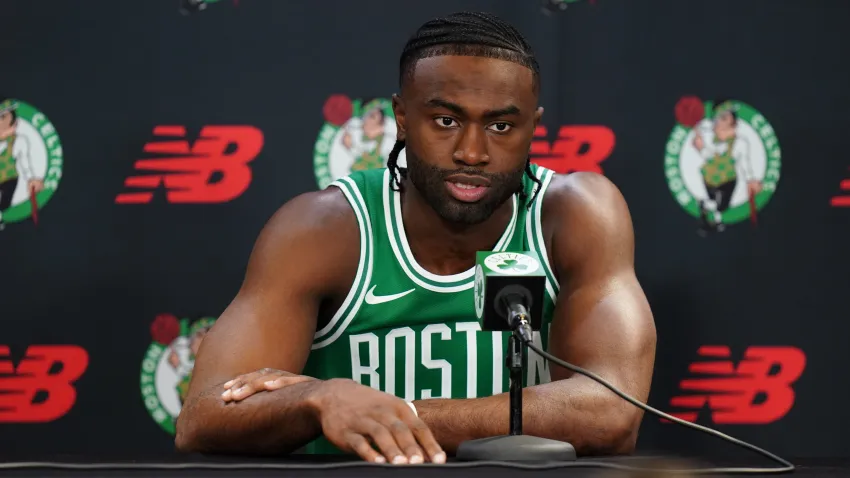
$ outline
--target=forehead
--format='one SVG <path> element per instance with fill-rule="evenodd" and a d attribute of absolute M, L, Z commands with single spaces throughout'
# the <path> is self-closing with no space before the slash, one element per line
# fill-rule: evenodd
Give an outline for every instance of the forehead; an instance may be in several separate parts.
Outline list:
<path fill-rule="evenodd" d="M 499 59 L 475 56 L 462 56 L 446 55 L 421 59 L 416 63 L 412 76 L 405 84 L 405 96 L 417 97 L 426 101 L 434 97 L 438 97 L 462 104 L 465 100 L 472 101 L 476 99 L 494 102 L 535 103 L 537 95 L 535 90 L 532 70 L 514 62 Z"/>

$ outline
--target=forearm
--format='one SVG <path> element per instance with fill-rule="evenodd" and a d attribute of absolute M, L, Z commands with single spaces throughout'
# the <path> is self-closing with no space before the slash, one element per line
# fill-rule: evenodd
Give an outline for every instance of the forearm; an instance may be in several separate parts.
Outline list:
<path fill-rule="evenodd" d="M 219 384 L 188 400 L 180 413 L 176 426 L 176 448 L 183 452 L 257 454 L 285 454 L 296 450 L 318 437 L 322 431 L 315 403 L 312 399 L 316 390 L 325 382 L 312 380 L 287 386 L 277 390 L 260 392 L 241 401 L 225 403 L 220 396 L 225 389 Z"/>
<path fill-rule="evenodd" d="M 595 455 L 631 453 L 640 419 L 639 411 L 600 385 L 582 376 L 575 376 L 569 379 L 523 389 L 523 434 L 570 442 L 580 455 Z M 460 443 L 468 440 L 509 434 L 509 393 L 504 393 L 486 398 L 453 400 L 435 399 L 414 402 L 421 417 L 432 430 L 441 446 L 450 453 L 455 453 Z"/>

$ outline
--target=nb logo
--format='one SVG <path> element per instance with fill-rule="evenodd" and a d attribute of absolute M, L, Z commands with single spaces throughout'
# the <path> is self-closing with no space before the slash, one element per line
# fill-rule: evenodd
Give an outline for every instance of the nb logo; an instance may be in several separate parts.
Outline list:
<path fill-rule="evenodd" d="M 365 298 L 365 302 L 370 305 L 375 305 L 393 301 L 403 297 L 414 291 L 415 289 L 411 289 L 400 293 L 389 295 L 378 296 L 373 293 L 377 285 L 373 285 L 366 294 Z"/>
<path fill-rule="evenodd" d="M 732 354 L 727 346 L 702 346 L 698 352 L 700 356 L 715 360 L 694 362 L 689 367 L 690 373 L 701 376 L 681 380 L 680 388 L 685 394 L 673 397 L 670 402 L 671 407 L 688 410 L 670 414 L 684 420 L 692 422 L 696 421 L 700 410 L 707 408 L 711 411 L 712 422 L 716 424 L 766 424 L 774 422 L 785 416 L 795 404 L 795 393 L 791 386 L 805 370 L 806 356 L 800 349 L 793 347 L 749 347 L 736 368 L 729 359 Z"/>
<path fill-rule="evenodd" d="M 157 126 L 154 130 L 154 135 L 170 137 L 166 140 L 148 142 L 143 149 L 147 153 L 161 156 L 150 159 L 142 159 L 135 162 L 135 169 L 140 172 L 152 172 L 156 173 L 129 177 L 125 181 L 125 187 L 133 189 L 148 189 L 148 191 L 120 193 L 116 198 L 117 204 L 150 204 L 154 194 L 153 190 L 163 186 L 168 190 L 166 196 L 169 203 L 221 203 L 230 201 L 244 193 L 252 179 L 252 171 L 248 165 L 261 151 L 264 141 L 263 132 L 252 126 L 206 126 L 201 130 L 199 138 L 191 145 L 185 140 L 186 130 L 184 126 Z"/>
<path fill-rule="evenodd" d="M 40 423 L 53 421 L 65 415 L 72 407 L 76 400 L 76 391 L 72 384 L 83 374 L 87 367 L 89 360 L 87 352 L 78 346 L 68 345 L 55 346 L 41 345 L 28 347 L 25 356 L 15 368 L 9 357 L 10 349 L 6 346 L 0 346 L 0 422 L 12 423 L 16 422 Z M 46 393 L 46 397 L 36 401 L 38 392 Z"/>
<path fill-rule="evenodd" d="M 546 127 L 540 125 L 535 129 L 530 151 L 531 161 L 535 164 L 553 170 L 557 173 L 565 174 L 576 171 L 603 173 L 600 163 L 609 157 L 615 147 L 615 135 L 608 127 L 591 125 L 562 126 L 559 130 L 557 139 L 551 143 L 546 139 L 548 134 Z"/>

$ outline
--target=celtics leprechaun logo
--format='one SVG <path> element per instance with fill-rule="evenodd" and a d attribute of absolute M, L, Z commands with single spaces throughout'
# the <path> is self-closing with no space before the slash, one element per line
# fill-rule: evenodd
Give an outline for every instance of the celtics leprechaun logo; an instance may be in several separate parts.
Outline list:
<path fill-rule="evenodd" d="M 749 219 L 755 226 L 759 212 L 768 202 L 776 190 L 781 168 L 781 152 L 775 131 L 765 117 L 751 106 L 736 100 L 725 100 L 704 102 L 697 97 L 683 97 L 677 104 L 675 110 L 677 122 L 667 142 L 665 160 L 665 175 L 674 198 L 687 213 L 700 220 L 700 234 L 723 231 L 725 227 Z"/>
<path fill-rule="evenodd" d="M 367 100 L 351 99 L 344 95 L 332 95 L 325 103 L 323 110 L 325 122 L 321 129 L 314 148 L 314 169 L 318 186 L 322 189 L 326 188 L 330 183 L 355 171 L 380 168 L 385 167 L 387 158 L 396 141 L 396 127 L 391 100 L 382 98 Z M 399 166 L 405 166 L 403 150 L 399 157 Z"/>
<path fill-rule="evenodd" d="M 141 390 L 145 405 L 154 420 L 165 430 L 171 434 L 175 433 L 174 423 L 181 409 L 187 394 L 196 355 L 206 334 L 215 322 L 215 318 L 203 318 L 193 321 L 187 318 L 179 319 L 171 314 L 159 314 L 151 326 L 152 342 L 148 349 L 142 364 L 141 379 Z"/>
<path fill-rule="evenodd" d="M 6 224 L 18 222 L 30 218 L 37 224 L 39 211 L 54 194 L 62 177 L 63 153 L 59 137 L 53 125 L 44 114 L 31 105 L 15 99 L 0 97 L 0 230 L 4 229 Z"/>

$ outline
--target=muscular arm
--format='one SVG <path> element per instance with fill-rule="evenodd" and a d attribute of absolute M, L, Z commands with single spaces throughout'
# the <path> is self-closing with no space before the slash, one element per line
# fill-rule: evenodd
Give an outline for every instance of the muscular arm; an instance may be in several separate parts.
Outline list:
<path fill-rule="evenodd" d="M 549 338 L 549 353 L 598 374 L 622 391 L 644 402 L 648 397 L 654 363 L 656 337 L 652 314 L 634 271 L 634 241 L 631 219 L 624 200 L 615 186 L 602 176 L 578 173 L 565 177 L 556 177 L 546 195 L 544 214 L 548 224 L 555 224 L 549 254 L 560 281 L 560 288 Z M 523 433 L 570 442 L 581 455 L 632 453 L 643 412 L 592 380 L 550 363 L 552 382 L 526 388 L 523 393 Z M 443 448 L 454 452 L 463 440 L 508 434 L 508 393 L 485 398 L 464 400 L 427 400 L 415 402 L 422 418 L 431 428 Z"/>
<path fill-rule="evenodd" d="M 273 216 L 260 235 L 251 256 L 243 285 L 235 298 L 217 321 L 203 341 L 196 360 L 187 399 L 176 423 L 176 447 L 185 452 L 246 453 L 286 453 L 303 446 L 321 433 L 311 392 L 323 382 L 309 381 L 274 390 L 257 393 L 240 402 L 225 403 L 221 397 L 224 383 L 239 375 L 268 367 L 295 373 L 301 372 L 307 360 L 322 303 L 341 289 L 345 280 L 354 277 L 359 251 L 358 227 L 352 211 L 340 191 L 333 187 L 324 191 L 305 194 L 287 203 Z M 324 239 L 333 236 L 335 247 L 328 247 Z"/>

